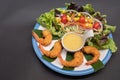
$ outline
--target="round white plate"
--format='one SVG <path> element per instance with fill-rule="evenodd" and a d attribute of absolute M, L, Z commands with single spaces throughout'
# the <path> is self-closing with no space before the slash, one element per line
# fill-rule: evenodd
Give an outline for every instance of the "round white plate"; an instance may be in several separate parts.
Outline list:
<path fill-rule="evenodd" d="M 62 69 L 63 67 L 60 63 L 57 57 L 53 62 L 49 62 L 42 57 L 42 55 L 43 55 L 38 47 L 38 44 L 34 38 L 32 36 L 32 41 L 33 47 L 37 56 L 40 60 L 42 63 L 43 63 L 52 70 L 57 72 L 61 74 L 72 76 L 81 76 L 90 74 L 95 72 L 93 67 L 90 65 L 89 66 L 84 64 L 88 61 L 84 58 L 84 63 L 83 61 L 82 65 L 79 66 L 74 68 L 74 70 L 64 70 Z M 103 64 L 105 65 L 109 60 L 112 54 L 110 50 L 108 49 L 104 50 L 100 50 L 100 56 L 99 60 L 102 61 Z M 40 24 L 36 23 L 34 27 L 34 29 L 43 30 L 44 29 Z M 65 53 L 66 55 L 66 50 L 65 52 L 64 48 L 61 54 L 64 59 L 66 57 Z M 49 47 L 53 46 L 53 45 L 55 41 L 56 40 L 53 40 L 50 46 L 44 47 L 45 49 L 49 49 Z M 112 34 L 110 34 L 109 37 L 112 38 Z"/>

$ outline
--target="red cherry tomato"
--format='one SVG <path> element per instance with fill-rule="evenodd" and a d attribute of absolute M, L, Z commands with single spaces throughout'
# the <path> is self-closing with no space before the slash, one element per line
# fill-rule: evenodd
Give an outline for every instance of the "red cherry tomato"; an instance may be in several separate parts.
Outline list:
<path fill-rule="evenodd" d="M 65 24 L 68 22 L 67 17 L 66 13 L 65 15 L 64 13 L 61 17 L 61 22 Z"/>
<path fill-rule="evenodd" d="M 81 16 L 79 20 L 80 23 L 85 23 L 86 21 L 85 22 L 85 17 Z"/>
<path fill-rule="evenodd" d="M 95 22 L 93 26 L 93 28 L 98 29 L 101 27 L 99 22 Z"/>

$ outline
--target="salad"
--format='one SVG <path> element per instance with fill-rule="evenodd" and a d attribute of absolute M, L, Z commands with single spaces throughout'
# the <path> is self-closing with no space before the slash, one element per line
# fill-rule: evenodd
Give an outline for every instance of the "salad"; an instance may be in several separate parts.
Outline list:
<path fill-rule="evenodd" d="M 41 24 L 42 26 L 46 28 L 50 31 L 51 31 L 52 35 L 53 35 L 57 36 L 61 38 L 65 33 L 72 31 L 76 32 L 80 34 L 84 34 L 87 31 L 92 29 L 94 33 L 94 37 L 87 39 L 85 46 L 86 45 L 93 46 L 97 48 L 98 49 L 110 49 L 113 53 L 117 51 L 117 48 L 115 43 L 112 38 L 109 38 L 109 35 L 116 30 L 116 26 L 112 26 L 108 24 L 106 19 L 106 15 L 102 15 L 99 11 L 95 11 L 91 4 L 87 4 L 83 6 L 76 5 L 75 3 L 66 3 L 65 6 L 67 7 L 63 8 L 57 8 L 53 9 L 48 12 L 44 13 L 37 18 L 37 22 Z"/>

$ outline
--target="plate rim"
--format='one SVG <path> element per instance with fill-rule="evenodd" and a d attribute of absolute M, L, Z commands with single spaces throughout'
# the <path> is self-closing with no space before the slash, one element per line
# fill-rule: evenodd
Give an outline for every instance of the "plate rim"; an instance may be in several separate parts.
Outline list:
<path fill-rule="evenodd" d="M 39 49 L 36 41 L 32 36 L 32 43 L 35 53 L 41 62 L 46 66 L 54 71 L 59 73 L 62 74 L 72 76 L 81 76 L 90 74 L 95 72 L 93 68 L 86 69 L 86 70 L 77 71 L 73 71 L 69 70 L 71 71 L 67 70 L 64 70 L 54 65 L 47 61 L 42 58 L 42 54 Z M 107 53 L 107 54 L 103 60 L 102 61 L 105 66 L 109 60 L 110 60 L 112 53 L 109 49 Z M 39 23 L 36 23 L 34 27 L 34 29 L 38 29 L 40 25 Z M 109 36 L 111 38 L 113 38 L 111 33 Z"/>

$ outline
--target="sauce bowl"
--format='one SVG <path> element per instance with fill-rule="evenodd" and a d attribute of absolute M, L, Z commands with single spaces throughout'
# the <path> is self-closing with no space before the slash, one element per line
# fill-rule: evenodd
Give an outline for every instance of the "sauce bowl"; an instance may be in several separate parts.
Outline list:
<path fill-rule="evenodd" d="M 88 31 L 83 34 L 79 34 L 75 32 L 71 32 L 65 33 L 61 39 L 61 42 L 64 49 L 70 52 L 74 52 L 78 51 L 84 47 L 86 40 L 87 39 L 94 36 L 93 30 L 90 30 Z"/>

